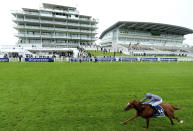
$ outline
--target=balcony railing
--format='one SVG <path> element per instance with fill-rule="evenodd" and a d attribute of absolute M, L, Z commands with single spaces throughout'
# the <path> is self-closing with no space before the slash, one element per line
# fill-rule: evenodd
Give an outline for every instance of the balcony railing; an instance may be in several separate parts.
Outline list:
<path fill-rule="evenodd" d="M 24 19 L 24 21 L 31 22 L 38 22 L 39 23 L 41 21 L 34 19 Z"/>
<path fill-rule="evenodd" d="M 44 20 L 40 20 L 40 23 L 44 23 L 53 24 L 53 21 Z"/>
<path fill-rule="evenodd" d="M 13 21 L 23 22 L 25 20 L 21 18 L 16 18 L 12 20 L 15 20 Z"/>
<path fill-rule="evenodd" d="M 44 16 L 53 17 L 53 15 L 52 14 L 40 13 L 40 16 Z"/>
<path fill-rule="evenodd" d="M 40 35 L 36 34 L 38 35 L 32 34 L 23 34 L 19 33 L 21 34 L 16 34 L 17 37 L 27 37 L 36 38 L 40 38 Z"/>
<path fill-rule="evenodd" d="M 18 26 L 14 26 L 14 28 L 23 29 L 26 27 L 24 26 L 20 26 L 16 25 Z"/>
<path fill-rule="evenodd" d="M 74 20 L 81 21 L 94 22 L 98 23 L 98 20 L 96 19 L 88 18 L 90 19 L 86 18 L 75 18 L 63 16 L 58 15 L 54 15 L 50 13 L 50 14 L 39 12 L 34 12 L 20 11 L 12 11 L 13 14 L 21 14 L 25 15 L 40 16 L 44 16 L 53 18 L 53 17 L 65 19 Z M 61 12 L 73 14 L 77 14 L 77 12 L 69 12 L 61 11 Z M 52 9 L 51 11 L 53 11 Z"/>
<path fill-rule="evenodd" d="M 38 23 L 42 23 L 43 25 L 43 23 L 47 24 L 60 25 L 68 26 L 77 27 L 84 27 L 96 29 L 98 27 L 96 25 L 92 25 L 82 24 L 69 23 L 65 22 L 51 21 L 46 20 L 32 19 L 26 19 L 18 18 L 13 20 L 16 20 L 14 21 L 23 22 L 29 22 L 29 23 L 33 22 Z"/>
<path fill-rule="evenodd" d="M 57 31 L 72 32 L 81 33 L 92 34 L 96 34 L 96 31 L 88 31 L 84 30 L 72 29 L 58 28 L 51 27 L 47 27 L 33 26 L 23 26 L 25 25 L 21 26 L 23 25 L 17 26 L 19 25 L 15 26 L 14 28 L 21 29 L 27 29 L 25 30 L 29 29 L 34 30 L 32 29 L 37 30 L 45 30 L 54 31 L 52 32 Z"/>
<path fill-rule="evenodd" d="M 75 26 L 80 26 L 80 24 L 71 23 L 67 23 L 68 25 Z"/>
<path fill-rule="evenodd" d="M 67 22 L 62 22 L 54 21 L 54 24 L 61 25 L 67 25 Z"/>
<path fill-rule="evenodd" d="M 34 15 L 39 15 L 41 13 L 37 12 L 24 12 L 26 11 L 22 12 L 25 14 Z"/>
<path fill-rule="evenodd" d="M 31 34 L 19 33 L 21 34 L 16 34 L 17 37 L 23 37 L 38 38 L 46 38 L 55 39 L 53 38 L 58 39 L 68 39 L 83 40 L 96 40 L 96 38 L 95 37 L 91 37 L 77 36 L 72 36 L 60 35 L 46 34 L 40 34 L 42 35 L 38 34 Z"/>
<path fill-rule="evenodd" d="M 39 29 L 45 30 L 54 31 L 54 28 L 52 27 L 42 27 Z"/>

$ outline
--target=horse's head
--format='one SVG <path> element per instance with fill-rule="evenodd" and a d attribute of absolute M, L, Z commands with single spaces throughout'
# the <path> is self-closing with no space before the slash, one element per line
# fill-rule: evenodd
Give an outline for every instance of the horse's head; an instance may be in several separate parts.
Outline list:
<path fill-rule="evenodd" d="M 124 111 L 126 111 L 133 108 L 138 104 L 139 104 L 139 102 L 133 99 L 131 100 L 130 101 L 124 109 Z"/>

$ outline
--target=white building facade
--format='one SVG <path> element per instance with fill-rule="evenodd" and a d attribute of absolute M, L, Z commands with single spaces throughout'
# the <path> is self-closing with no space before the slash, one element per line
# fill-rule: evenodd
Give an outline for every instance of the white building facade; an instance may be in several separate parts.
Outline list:
<path fill-rule="evenodd" d="M 57 47 L 64 48 L 75 48 L 82 45 L 93 45 L 95 42 L 96 38 L 97 20 L 89 16 L 84 15 L 80 15 L 78 11 L 75 7 L 70 7 L 66 6 L 43 3 L 43 7 L 39 9 L 34 9 L 24 8 L 23 7 L 21 11 L 13 11 L 12 13 L 14 17 L 14 21 L 17 25 L 13 27 L 19 32 L 15 36 L 19 38 L 17 43 L 18 45 L 23 47 L 27 46 L 36 47 L 50 47 L 59 48 Z"/>

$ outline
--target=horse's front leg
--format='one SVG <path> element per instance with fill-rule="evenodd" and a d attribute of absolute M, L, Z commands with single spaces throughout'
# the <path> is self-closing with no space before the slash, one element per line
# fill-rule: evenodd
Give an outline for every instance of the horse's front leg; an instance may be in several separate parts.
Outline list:
<path fill-rule="evenodd" d="M 135 114 L 134 116 L 127 120 L 122 123 L 123 125 L 128 124 L 126 123 L 134 119 L 139 115 Z"/>
<path fill-rule="evenodd" d="M 149 124 L 149 118 L 146 118 L 146 127 L 148 130 Z"/>

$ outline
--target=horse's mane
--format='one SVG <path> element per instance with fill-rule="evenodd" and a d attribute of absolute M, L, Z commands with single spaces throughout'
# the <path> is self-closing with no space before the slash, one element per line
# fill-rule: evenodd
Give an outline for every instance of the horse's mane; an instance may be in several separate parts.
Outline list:
<path fill-rule="evenodd" d="M 149 104 L 145 104 L 139 101 L 135 100 L 138 104 L 138 106 L 142 109 L 140 110 L 144 110 L 146 108 L 151 108 L 151 105 Z"/>

